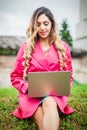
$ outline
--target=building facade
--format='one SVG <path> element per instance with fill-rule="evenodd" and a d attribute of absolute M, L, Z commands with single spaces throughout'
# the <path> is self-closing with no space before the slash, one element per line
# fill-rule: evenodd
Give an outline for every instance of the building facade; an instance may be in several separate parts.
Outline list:
<path fill-rule="evenodd" d="M 87 0 L 80 0 L 80 4 L 79 17 L 80 21 L 76 26 L 76 39 L 74 43 L 74 46 L 75 50 L 73 54 L 74 55 L 73 60 L 74 76 L 75 79 L 82 83 L 87 83 Z"/>
<path fill-rule="evenodd" d="M 81 49 L 87 51 L 87 0 L 80 0 L 80 5 L 79 18 L 80 22 L 77 24 L 76 29 L 76 40 L 74 46 L 76 48 Z"/>

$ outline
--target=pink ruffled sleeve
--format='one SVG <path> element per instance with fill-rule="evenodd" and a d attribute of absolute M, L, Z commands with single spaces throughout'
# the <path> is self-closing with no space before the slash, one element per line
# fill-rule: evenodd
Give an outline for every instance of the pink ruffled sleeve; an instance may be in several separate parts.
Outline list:
<path fill-rule="evenodd" d="M 16 60 L 13 71 L 10 73 L 10 77 L 13 88 L 14 87 L 20 92 L 25 94 L 28 88 L 28 82 L 27 81 L 23 79 L 23 71 L 24 67 L 23 67 L 22 63 L 24 59 L 23 57 L 24 51 L 24 49 L 26 45 L 26 43 L 23 43 L 20 48 L 16 58 Z"/>

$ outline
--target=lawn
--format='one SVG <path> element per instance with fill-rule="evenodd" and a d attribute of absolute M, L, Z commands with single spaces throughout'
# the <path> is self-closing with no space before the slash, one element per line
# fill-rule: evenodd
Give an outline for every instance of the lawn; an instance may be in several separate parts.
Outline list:
<path fill-rule="evenodd" d="M 20 120 L 15 117 L 13 117 L 11 113 L 17 106 L 17 92 L 13 87 L 5 88 L 1 88 L 0 86 L 0 130 L 38 130 L 38 128 L 37 126 L 34 122 L 29 119 Z M 71 91 L 71 96 L 69 100 L 68 104 L 74 108 L 75 109 L 75 113 L 73 113 L 73 114 L 62 117 L 61 116 L 60 130 L 87 130 L 87 85 L 83 85 L 77 84 L 79 85 L 74 85 L 74 86 Z"/>

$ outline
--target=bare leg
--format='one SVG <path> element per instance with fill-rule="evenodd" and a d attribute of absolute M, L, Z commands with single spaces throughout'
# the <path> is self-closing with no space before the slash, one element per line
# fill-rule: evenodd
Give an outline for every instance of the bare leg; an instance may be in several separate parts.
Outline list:
<path fill-rule="evenodd" d="M 43 117 L 43 113 L 42 108 L 40 105 L 37 110 L 33 116 L 35 123 L 38 125 L 39 129 L 39 130 L 43 130 L 42 121 Z"/>
<path fill-rule="evenodd" d="M 58 130 L 59 126 L 59 116 L 57 108 L 57 105 L 55 101 L 52 97 L 47 97 L 44 101 L 42 105 L 44 115 L 43 116 L 43 126 L 44 130 Z"/>

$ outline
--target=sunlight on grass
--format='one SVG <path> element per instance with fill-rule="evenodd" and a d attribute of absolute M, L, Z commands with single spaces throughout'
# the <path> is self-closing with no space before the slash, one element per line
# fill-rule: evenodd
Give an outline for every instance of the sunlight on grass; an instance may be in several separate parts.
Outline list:
<path fill-rule="evenodd" d="M 11 112 L 16 108 L 18 104 L 17 99 L 17 94 L 18 94 L 16 90 L 14 88 L 10 87 L 8 88 L 0 88 L 0 130 L 38 130 L 38 128 L 37 126 L 32 120 L 28 119 L 20 120 L 15 117 L 12 116 Z M 69 100 L 69 102 L 68 104 L 75 110 L 75 114 L 74 112 L 73 114 L 62 117 L 61 118 L 60 130 L 87 130 L 87 85 L 82 85 L 78 86 L 76 85 L 75 87 L 75 84 L 71 91 L 71 96 Z"/>

